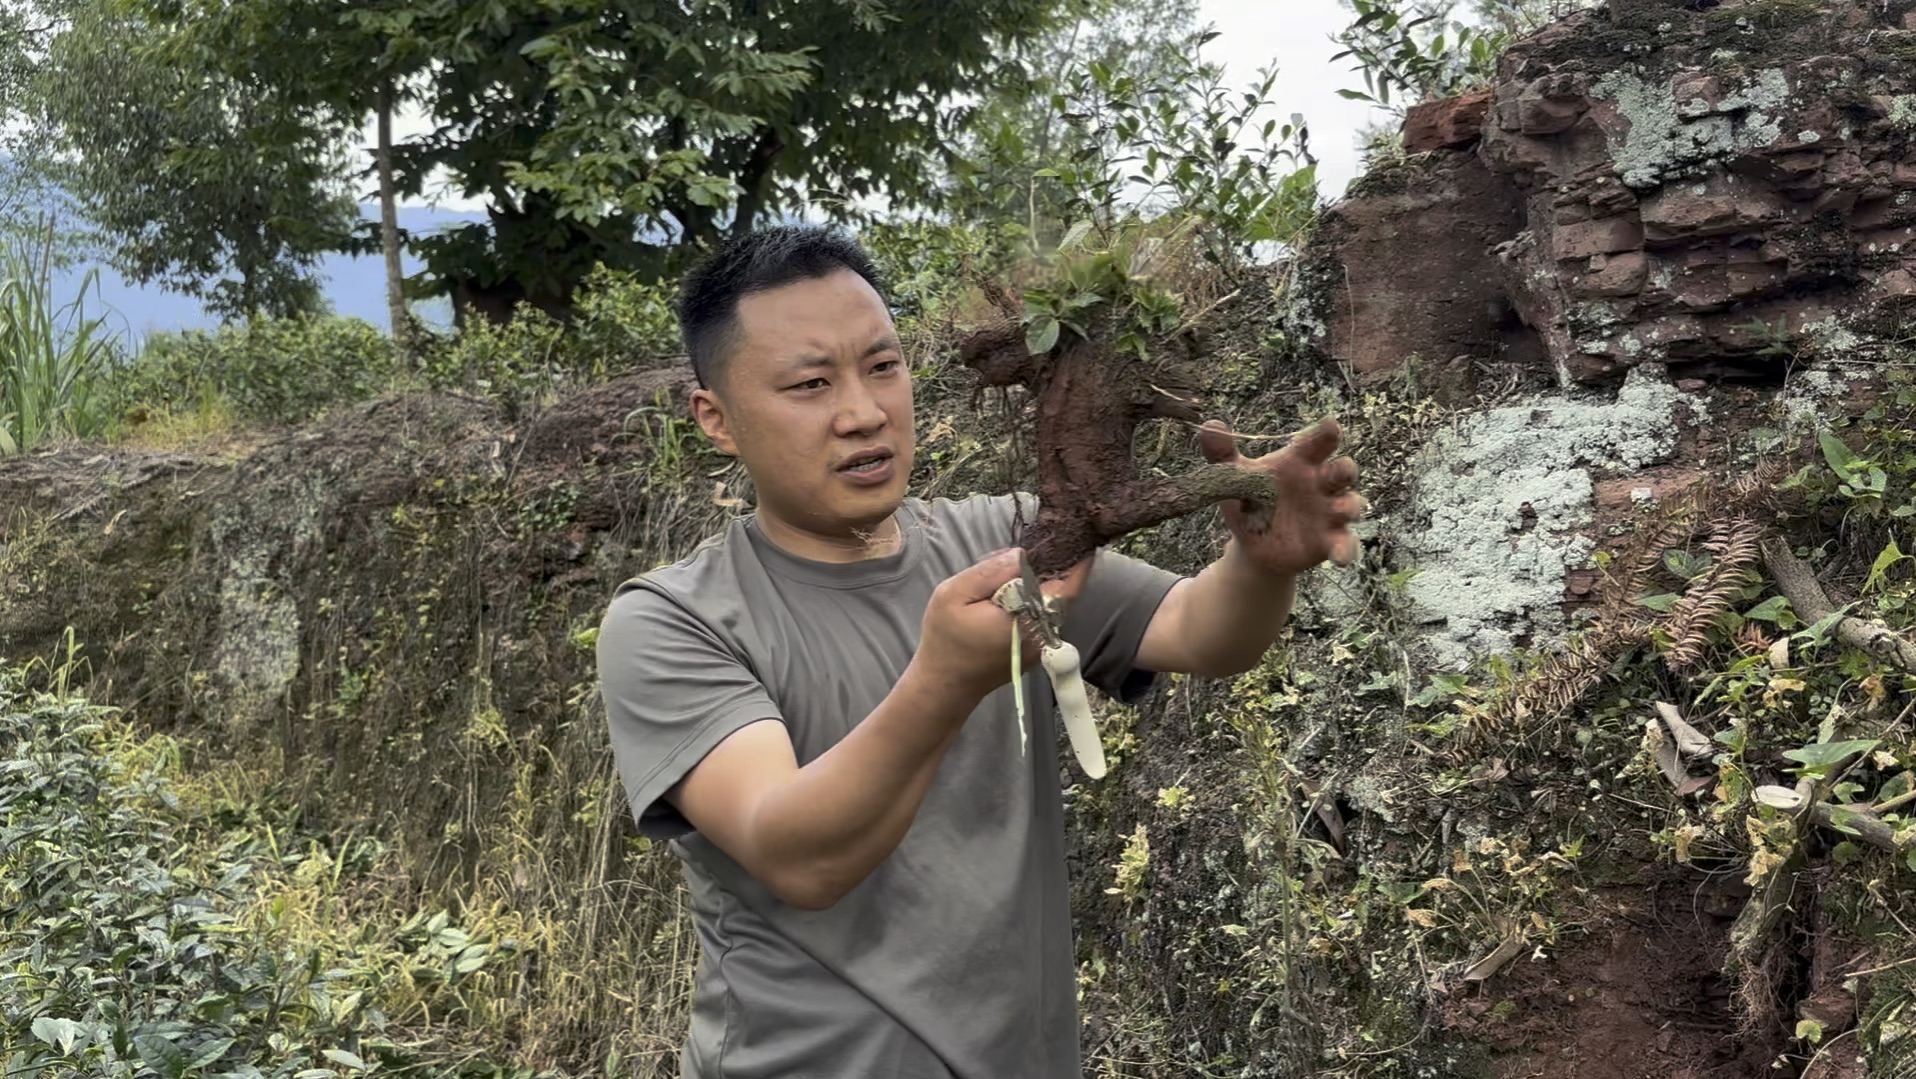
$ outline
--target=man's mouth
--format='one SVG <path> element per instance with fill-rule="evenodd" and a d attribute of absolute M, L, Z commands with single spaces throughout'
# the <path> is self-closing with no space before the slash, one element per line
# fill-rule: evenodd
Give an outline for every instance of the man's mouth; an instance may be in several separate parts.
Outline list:
<path fill-rule="evenodd" d="M 855 475 L 874 473 L 884 468 L 894 455 L 889 449 L 872 449 L 853 454 L 838 466 L 838 471 Z"/>

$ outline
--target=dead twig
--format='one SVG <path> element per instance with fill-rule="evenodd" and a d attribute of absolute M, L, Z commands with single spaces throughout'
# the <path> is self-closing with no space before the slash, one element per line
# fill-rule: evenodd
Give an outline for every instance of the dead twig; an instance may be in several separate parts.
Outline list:
<path fill-rule="evenodd" d="M 1809 566 L 1795 556 L 1784 541 L 1773 537 L 1762 542 L 1764 561 L 1779 590 L 1788 599 L 1799 619 L 1813 624 L 1836 614 L 1836 609 Z M 1916 673 L 1916 645 L 1879 623 L 1847 615 L 1840 615 L 1833 626 L 1837 639 L 1912 673 Z"/>
<path fill-rule="evenodd" d="M 1813 808 L 1814 820 L 1818 826 L 1850 834 L 1874 847 L 1894 853 L 1900 853 L 1914 845 L 1909 842 L 1898 843 L 1895 830 L 1869 810 L 1859 807 L 1837 806 L 1827 802 L 1818 802 Z"/>

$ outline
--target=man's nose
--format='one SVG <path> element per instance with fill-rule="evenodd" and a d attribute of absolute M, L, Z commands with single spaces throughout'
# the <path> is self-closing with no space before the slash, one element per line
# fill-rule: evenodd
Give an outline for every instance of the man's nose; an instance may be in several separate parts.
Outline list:
<path fill-rule="evenodd" d="M 862 379 L 852 379 L 840 395 L 837 416 L 838 432 L 842 435 L 851 435 L 873 431 L 883 427 L 888 417 L 876 396 Z"/>

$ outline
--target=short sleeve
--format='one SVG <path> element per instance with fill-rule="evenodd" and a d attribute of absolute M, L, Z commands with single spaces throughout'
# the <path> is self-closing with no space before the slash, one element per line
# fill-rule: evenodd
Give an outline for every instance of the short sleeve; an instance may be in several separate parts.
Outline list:
<path fill-rule="evenodd" d="M 1105 547 L 1098 551 L 1079 597 L 1067 606 L 1063 634 L 1079 651 L 1085 681 L 1125 704 L 1137 700 L 1151 687 L 1157 673 L 1136 666 L 1137 653 L 1149 625 L 1171 588 L 1181 579 L 1179 575 Z"/>
<path fill-rule="evenodd" d="M 652 839 L 671 839 L 691 830 L 690 824 L 662 797 L 727 736 L 756 721 L 784 719 L 760 681 L 708 626 L 670 598 L 642 585 L 616 594 L 602 620 L 597 645 L 599 679 L 616 763 L 640 833 Z"/>

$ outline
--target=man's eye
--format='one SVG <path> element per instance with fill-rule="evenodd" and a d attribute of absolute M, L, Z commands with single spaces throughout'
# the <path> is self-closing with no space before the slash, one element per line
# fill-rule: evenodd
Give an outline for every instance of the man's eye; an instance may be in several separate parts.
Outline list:
<path fill-rule="evenodd" d="M 813 378 L 797 384 L 788 388 L 798 390 L 802 390 L 822 388 L 826 385 L 826 380 L 822 378 Z"/>
<path fill-rule="evenodd" d="M 898 369 L 902 367 L 902 361 L 895 359 L 890 359 L 879 362 L 874 368 L 874 372 L 885 372 Z"/>

